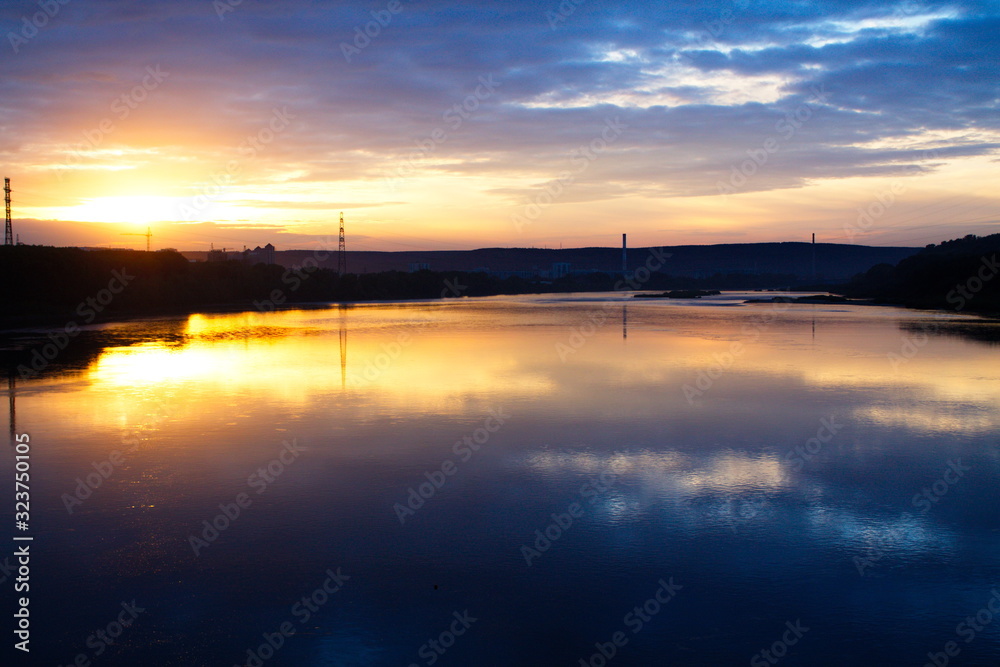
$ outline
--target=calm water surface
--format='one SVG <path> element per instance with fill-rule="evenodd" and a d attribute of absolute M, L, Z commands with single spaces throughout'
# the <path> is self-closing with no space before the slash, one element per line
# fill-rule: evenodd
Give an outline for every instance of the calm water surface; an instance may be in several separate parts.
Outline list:
<path fill-rule="evenodd" d="M 507 297 L 145 320 L 94 327 L 40 377 L 13 380 L 17 433 L 30 433 L 32 449 L 32 664 L 69 665 L 82 653 L 92 665 L 553 665 L 922 665 L 954 641 L 952 665 L 1000 665 L 1000 622 L 987 607 L 1000 582 L 1000 367 L 995 328 L 956 316 L 859 306 L 742 304 L 740 293 L 698 301 L 635 301 L 613 294 Z M 114 639 L 123 601 L 144 610 Z M 13 456 L 4 458 L 2 475 L 13 477 Z M 2 555 L 11 558 L 10 519 Z"/>

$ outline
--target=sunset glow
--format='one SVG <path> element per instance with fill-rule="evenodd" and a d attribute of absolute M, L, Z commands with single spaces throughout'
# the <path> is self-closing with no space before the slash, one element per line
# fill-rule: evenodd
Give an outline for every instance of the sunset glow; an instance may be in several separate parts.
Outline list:
<path fill-rule="evenodd" d="M 129 4 L 99 1 L 68 4 L 29 40 L 20 34 L 22 17 L 37 8 L 31 3 L 6 3 L 0 17 L 11 32 L 3 62 L 4 175 L 12 177 L 15 221 L 23 242 L 68 245 L 138 246 L 120 235 L 152 226 L 155 246 L 188 249 L 273 243 L 280 249 L 308 247 L 333 232 L 339 210 L 346 212 L 350 248 L 358 250 L 456 249 L 489 246 L 609 246 L 625 230 L 636 245 L 802 240 L 912 246 L 995 229 L 997 205 L 997 18 L 970 2 L 934 7 L 914 3 L 793 7 L 740 2 L 698 6 L 580 4 L 571 12 L 530 3 L 448 6 L 403 5 L 374 37 L 358 38 L 378 9 L 336 2 L 244 3 L 174 2 Z M 851 233 L 862 211 L 899 191 L 864 234 Z"/>

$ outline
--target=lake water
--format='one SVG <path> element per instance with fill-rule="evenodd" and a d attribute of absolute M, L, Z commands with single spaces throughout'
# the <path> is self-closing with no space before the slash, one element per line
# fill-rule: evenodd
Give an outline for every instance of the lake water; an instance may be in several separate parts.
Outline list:
<path fill-rule="evenodd" d="M 1000 367 L 995 326 L 952 315 L 863 306 L 742 304 L 749 294 L 729 294 L 697 301 L 632 300 L 621 294 L 502 297 L 153 319 L 91 327 L 39 377 L 12 380 L 17 432 L 31 435 L 31 659 L 28 664 L 140 665 L 505 665 L 924 665 L 932 654 L 955 665 L 1000 665 L 1000 592 Z M 13 446 L 1 474 L 13 477 Z M 2 558 L 12 555 L 10 519 Z"/>

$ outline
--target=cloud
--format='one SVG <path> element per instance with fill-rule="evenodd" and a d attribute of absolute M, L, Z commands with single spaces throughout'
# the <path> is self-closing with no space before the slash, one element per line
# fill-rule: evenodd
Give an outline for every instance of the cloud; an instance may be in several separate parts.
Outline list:
<path fill-rule="evenodd" d="M 607 119 L 619 118 L 629 126 L 617 142 L 578 177 L 566 200 L 714 195 L 749 156 L 773 138 L 779 146 L 740 188 L 741 193 L 796 188 L 827 179 L 895 175 L 906 169 L 932 172 L 948 161 L 993 154 L 1000 144 L 997 7 L 973 1 L 931 6 L 909 0 L 895 5 L 828 0 L 804 4 L 741 0 L 709 6 L 695 2 L 582 3 L 553 28 L 546 13 L 559 11 L 559 2 L 410 2 L 376 31 L 348 62 L 343 51 L 385 8 L 384 4 L 294 0 L 277 5 L 246 0 L 220 18 L 208 0 L 117 2 L 69 2 L 15 54 L 9 47 L 0 56 L 5 75 L 0 82 L 0 155 L 26 175 L 28 189 L 66 195 L 91 189 L 159 187 L 180 194 L 193 192 L 231 160 L 241 160 L 240 188 L 311 187 L 311 198 L 245 196 L 255 205 L 321 209 L 321 195 L 332 187 L 367 182 L 383 203 L 406 200 L 377 184 L 406 164 L 411 178 L 456 177 L 496 181 L 482 194 L 515 205 L 568 167 L 576 150 L 595 140 Z M 295 122 L 249 161 L 240 155 L 243 143 L 264 128 L 275 109 L 288 109 Z M 170 75 L 123 119 L 112 104 L 141 82 L 147 67 L 159 66 Z M 18 0 L 0 7 L 2 33 L 15 32 L 38 5 Z M 108 119 L 115 125 L 95 147 L 85 138 Z M 485 98 L 474 97 L 482 77 L 494 77 L 499 86 Z M 445 135 L 429 152 L 418 148 L 438 131 Z M 788 134 L 789 116 L 809 114 Z M 475 109 L 448 113 L 472 98 Z M 937 150 L 935 161 L 922 158 L 930 147 Z M 827 99 L 815 102 L 815 90 L 827 91 Z"/>

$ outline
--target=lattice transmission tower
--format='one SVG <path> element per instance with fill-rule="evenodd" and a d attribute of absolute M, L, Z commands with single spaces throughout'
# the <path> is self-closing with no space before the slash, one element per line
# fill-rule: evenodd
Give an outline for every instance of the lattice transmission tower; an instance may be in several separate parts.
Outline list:
<path fill-rule="evenodd" d="M 4 245 L 14 245 L 14 238 L 12 230 L 11 209 L 11 194 L 10 181 L 9 177 L 4 179 L 5 209 L 5 236 Z"/>
<path fill-rule="evenodd" d="M 345 229 L 344 224 L 344 217 L 342 211 L 340 214 L 339 238 L 338 259 L 338 275 L 342 276 L 346 274 L 347 270 L 346 251 Z"/>

